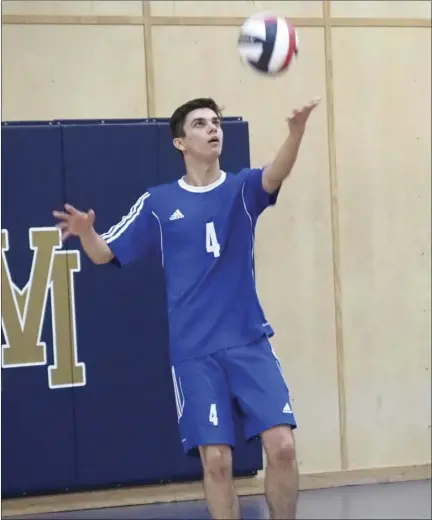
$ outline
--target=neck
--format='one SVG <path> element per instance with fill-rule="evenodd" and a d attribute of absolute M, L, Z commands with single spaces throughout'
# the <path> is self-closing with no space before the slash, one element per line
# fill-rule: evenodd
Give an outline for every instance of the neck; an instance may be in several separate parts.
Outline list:
<path fill-rule="evenodd" d="M 206 186 L 216 181 L 220 178 L 221 173 L 220 171 L 219 160 L 215 160 L 208 164 L 196 161 L 189 157 L 186 163 L 186 174 L 184 177 L 184 181 L 191 186 Z"/>

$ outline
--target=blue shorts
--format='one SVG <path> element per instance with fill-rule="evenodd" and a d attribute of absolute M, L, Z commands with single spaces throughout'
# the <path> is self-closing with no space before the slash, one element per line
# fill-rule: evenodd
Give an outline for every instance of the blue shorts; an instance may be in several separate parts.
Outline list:
<path fill-rule="evenodd" d="M 279 362 L 266 336 L 253 344 L 221 350 L 213 354 L 181 363 L 172 368 L 173 382 L 181 439 L 185 453 L 195 454 L 198 446 L 213 444 L 223 444 L 235 446 L 235 438 L 233 416 L 234 402 L 238 404 L 242 413 L 244 432 L 247 440 L 255 437 L 269 428 L 284 424 L 296 429 L 296 422 L 291 406 L 288 386 L 284 380 Z"/>

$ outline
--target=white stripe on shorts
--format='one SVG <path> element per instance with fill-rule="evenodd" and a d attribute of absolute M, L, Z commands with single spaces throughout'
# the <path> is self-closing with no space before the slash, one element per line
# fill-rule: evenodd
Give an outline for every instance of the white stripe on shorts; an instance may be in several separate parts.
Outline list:
<path fill-rule="evenodd" d="M 180 385 L 180 389 L 178 384 L 174 366 L 172 366 L 171 369 L 173 382 L 174 390 L 176 405 L 178 421 L 179 423 L 183 414 L 184 404 L 184 397 L 183 392 L 181 388 L 181 382 Z M 181 391 L 181 396 L 180 394 Z"/>

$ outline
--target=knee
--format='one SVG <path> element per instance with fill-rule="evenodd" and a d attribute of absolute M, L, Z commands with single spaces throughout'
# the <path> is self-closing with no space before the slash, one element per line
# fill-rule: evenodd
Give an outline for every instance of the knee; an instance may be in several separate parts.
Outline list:
<path fill-rule="evenodd" d="M 296 453 L 294 439 L 291 430 L 283 429 L 283 430 L 276 432 L 276 434 L 270 437 L 265 445 L 267 458 L 269 464 L 275 466 L 285 466 L 294 463 L 296 459 Z"/>
<path fill-rule="evenodd" d="M 200 452 L 201 456 L 204 473 L 214 481 L 225 481 L 231 478 L 232 474 L 232 456 L 230 448 L 227 446 L 205 446 L 200 448 Z"/>

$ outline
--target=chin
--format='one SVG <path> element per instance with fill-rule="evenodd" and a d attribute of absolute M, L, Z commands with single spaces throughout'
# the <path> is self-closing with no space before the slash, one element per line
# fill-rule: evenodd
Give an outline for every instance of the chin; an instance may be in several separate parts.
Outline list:
<path fill-rule="evenodd" d="M 216 150 L 202 156 L 206 160 L 211 161 L 215 160 L 219 158 L 221 154 L 221 150 Z"/>

